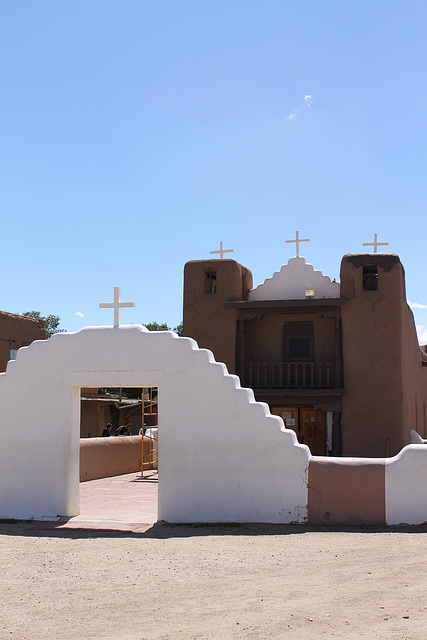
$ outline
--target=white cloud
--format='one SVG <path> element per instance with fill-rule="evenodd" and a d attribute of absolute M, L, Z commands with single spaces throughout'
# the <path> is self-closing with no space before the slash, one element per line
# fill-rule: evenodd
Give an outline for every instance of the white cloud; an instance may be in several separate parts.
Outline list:
<path fill-rule="evenodd" d="M 423 345 L 427 343 L 427 327 L 423 325 L 417 325 L 416 329 L 417 329 L 418 338 L 419 344 Z"/>
<path fill-rule="evenodd" d="M 289 120 L 291 120 L 297 117 L 299 112 L 304 109 L 310 107 L 313 101 L 312 95 L 310 94 L 305 94 L 303 98 L 303 103 L 294 109 L 294 111 L 290 114 L 285 117 Z"/>
<path fill-rule="evenodd" d="M 85 315 L 81 312 L 76 312 L 75 315 L 81 318 L 85 317 L 83 316 Z"/>
<path fill-rule="evenodd" d="M 408 300 L 408 304 L 411 309 L 427 309 L 427 305 L 421 304 L 416 302 L 412 302 Z"/>

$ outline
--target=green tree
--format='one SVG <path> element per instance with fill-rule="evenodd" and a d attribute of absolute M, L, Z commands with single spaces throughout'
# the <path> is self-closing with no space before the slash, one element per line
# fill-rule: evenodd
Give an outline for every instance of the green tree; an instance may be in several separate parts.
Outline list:
<path fill-rule="evenodd" d="M 169 327 L 167 323 L 150 322 L 143 325 L 149 330 L 152 331 L 174 331 L 179 336 L 183 336 L 183 324 L 182 322 L 173 328 Z"/>
<path fill-rule="evenodd" d="M 152 331 L 168 331 L 172 329 L 167 325 L 167 323 L 150 322 L 143 325 L 149 330 Z"/>
<path fill-rule="evenodd" d="M 178 336 L 182 337 L 183 335 L 183 322 L 181 321 L 173 330 Z"/>
<path fill-rule="evenodd" d="M 50 338 L 53 334 L 61 332 L 65 332 L 65 329 L 59 328 L 60 321 L 60 317 L 54 315 L 42 316 L 39 311 L 27 311 L 21 314 L 22 316 L 27 317 L 43 320 L 45 326 L 46 334 L 47 338 Z"/>

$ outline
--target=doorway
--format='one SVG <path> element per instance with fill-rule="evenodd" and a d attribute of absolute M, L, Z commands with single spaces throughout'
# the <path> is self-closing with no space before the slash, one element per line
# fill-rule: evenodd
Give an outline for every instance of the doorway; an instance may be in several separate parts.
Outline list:
<path fill-rule="evenodd" d="M 158 455 L 158 386 L 144 387 L 84 387 L 80 389 L 80 518 L 107 522 L 116 520 L 138 523 L 157 520 L 158 475 L 157 471 Z"/>
<path fill-rule="evenodd" d="M 326 412 L 320 409 L 296 407 L 272 407 L 271 412 L 275 415 L 282 417 L 286 427 L 295 431 L 299 442 L 308 446 L 312 454 L 319 456 L 327 455 L 327 447 Z"/>

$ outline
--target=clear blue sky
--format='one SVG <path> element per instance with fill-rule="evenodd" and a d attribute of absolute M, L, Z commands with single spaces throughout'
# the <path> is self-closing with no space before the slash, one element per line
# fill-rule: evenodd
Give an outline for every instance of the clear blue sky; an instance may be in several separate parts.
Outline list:
<path fill-rule="evenodd" d="M 122 311 L 122 323 L 166 322 L 173 326 L 182 320 L 182 271 L 187 260 L 209 258 L 222 240 L 235 259 L 251 269 L 257 286 L 296 253 L 284 240 L 294 238 L 296 230 L 312 240 L 301 252 L 314 267 L 337 279 L 343 254 L 362 252 L 375 233 L 399 255 L 406 270 L 408 299 L 420 307 L 413 309 L 423 342 L 427 342 L 426 243 L 426 129 L 427 5 L 426 1 L 233 0 L 73 0 L 0 0 L 0 68 L 2 83 L 0 131 L 0 204 L 3 223 L 1 309 L 17 313 L 33 309 L 61 316 L 61 326 L 73 332 L 87 325 L 113 324 L 112 311 L 98 310 L 98 303 L 112 300 L 114 285 L 122 288 L 122 300 L 134 300 L 137 308 Z"/>

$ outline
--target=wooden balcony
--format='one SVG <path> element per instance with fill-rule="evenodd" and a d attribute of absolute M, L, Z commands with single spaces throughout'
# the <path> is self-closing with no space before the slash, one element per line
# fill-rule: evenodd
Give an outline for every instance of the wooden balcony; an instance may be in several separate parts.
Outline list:
<path fill-rule="evenodd" d="M 294 362 L 290 363 L 245 363 L 244 385 L 256 389 L 329 389 L 335 387 L 335 365 L 331 362 Z"/>

